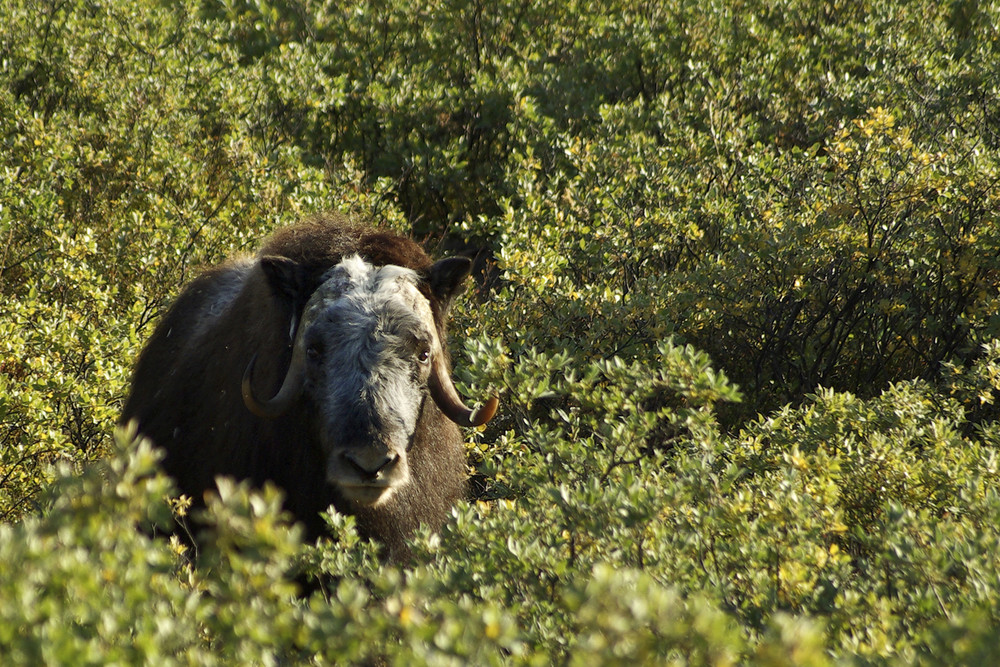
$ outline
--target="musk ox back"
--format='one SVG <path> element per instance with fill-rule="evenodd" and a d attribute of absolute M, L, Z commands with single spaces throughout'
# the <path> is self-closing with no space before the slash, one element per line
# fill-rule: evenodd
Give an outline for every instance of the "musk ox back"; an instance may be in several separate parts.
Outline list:
<path fill-rule="evenodd" d="M 331 218 L 322 218 L 278 231 L 255 257 L 236 259 L 203 273 L 186 287 L 155 330 L 138 361 L 121 422 L 137 421 L 139 430 L 166 451 L 165 467 L 182 491 L 198 501 L 221 474 L 259 485 L 269 480 L 285 490 L 287 508 L 313 538 L 323 532 L 320 513 L 330 505 L 356 516 L 360 532 L 385 543 L 391 555 L 401 553 L 405 539 L 422 522 L 436 529 L 465 489 L 466 465 L 460 426 L 477 426 L 491 419 L 498 402 L 492 397 L 478 412 L 465 407 L 451 382 L 444 328 L 449 306 L 470 271 L 468 259 L 452 258 L 432 263 L 419 246 L 404 237 Z"/>

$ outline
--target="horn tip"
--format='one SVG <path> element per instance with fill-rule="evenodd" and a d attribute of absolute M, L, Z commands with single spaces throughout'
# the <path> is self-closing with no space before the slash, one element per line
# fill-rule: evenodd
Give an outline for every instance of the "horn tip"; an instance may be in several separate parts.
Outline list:
<path fill-rule="evenodd" d="M 495 396 L 491 396 L 484 405 L 474 411 L 469 417 L 470 426 L 475 427 L 484 425 L 494 417 L 499 405 L 499 399 Z"/>

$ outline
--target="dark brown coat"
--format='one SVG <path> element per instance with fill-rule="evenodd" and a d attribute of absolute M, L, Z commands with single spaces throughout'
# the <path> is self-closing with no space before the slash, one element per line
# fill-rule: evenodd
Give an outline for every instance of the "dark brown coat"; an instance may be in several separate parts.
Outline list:
<path fill-rule="evenodd" d="M 165 468 L 183 492 L 198 502 L 220 475 L 251 481 L 256 486 L 269 480 L 285 491 L 285 507 L 304 524 L 311 539 L 325 530 L 319 513 L 333 503 L 339 511 L 356 515 L 360 532 L 384 543 L 395 556 L 404 552 L 404 541 L 421 522 L 435 528 L 444 521 L 453 503 L 464 494 L 467 472 L 461 430 L 430 400 L 425 401 L 409 455 L 413 482 L 376 508 L 359 509 L 341 498 L 324 480 L 324 462 L 316 444 L 316 428 L 308 401 L 301 401 L 275 420 L 251 415 L 241 398 L 241 377 L 251 358 L 258 356 L 252 376 L 262 395 L 277 392 L 291 357 L 290 325 L 328 269 L 353 252 L 374 265 L 396 264 L 426 274 L 433 262 L 414 242 L 389 232 L 350 224 L 339 218 L 325 217 L 277 231 L 254 258 L 240 258 L 206 271 L 185 288 L 155 330 L 139 358 L 121 421 L 137 420 L 140 431 L 166 452 Z M 428 297 L 443 342 L 450 292 L 439 296 L 430 282 L 420 290 Z M 287 258 L 294 263 L 275 262 L 272 258 Z"/>

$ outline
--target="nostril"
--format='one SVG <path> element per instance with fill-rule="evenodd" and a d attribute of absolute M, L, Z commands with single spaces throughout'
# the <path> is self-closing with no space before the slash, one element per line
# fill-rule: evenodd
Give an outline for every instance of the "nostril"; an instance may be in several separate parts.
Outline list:
<path fill-rule="evenodd" d="M 384 462 L 377 468 L 375 472 L 379 473 L 385 470 L 391 469 L 399 460 L 399 455 L 395 455 L 391 456 L 386 456 Z"/>
<path fill-rule="evenodd" d="M 384 473 L 392 469 L 399 460 L 400 456 L 396 454 L 389 456 L 366 456 L 361 452 L 348 452 L 343 455 L 344 459 L 358 475 L 367 480 L 376 480 Z"/>

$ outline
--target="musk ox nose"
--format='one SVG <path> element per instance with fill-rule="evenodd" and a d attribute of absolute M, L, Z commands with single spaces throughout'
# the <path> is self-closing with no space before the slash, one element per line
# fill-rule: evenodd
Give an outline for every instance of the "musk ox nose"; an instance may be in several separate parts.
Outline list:
<path fill-rule="evenodd" d="M 351 450 L 343 454 L 344 459 L 352 470 L 356 472 L 360 478 L 366 481 L 376 481 L 387 475 L 398 463 L 401 457 L 397 454 L 387 454 L 366 449 Z"/>

